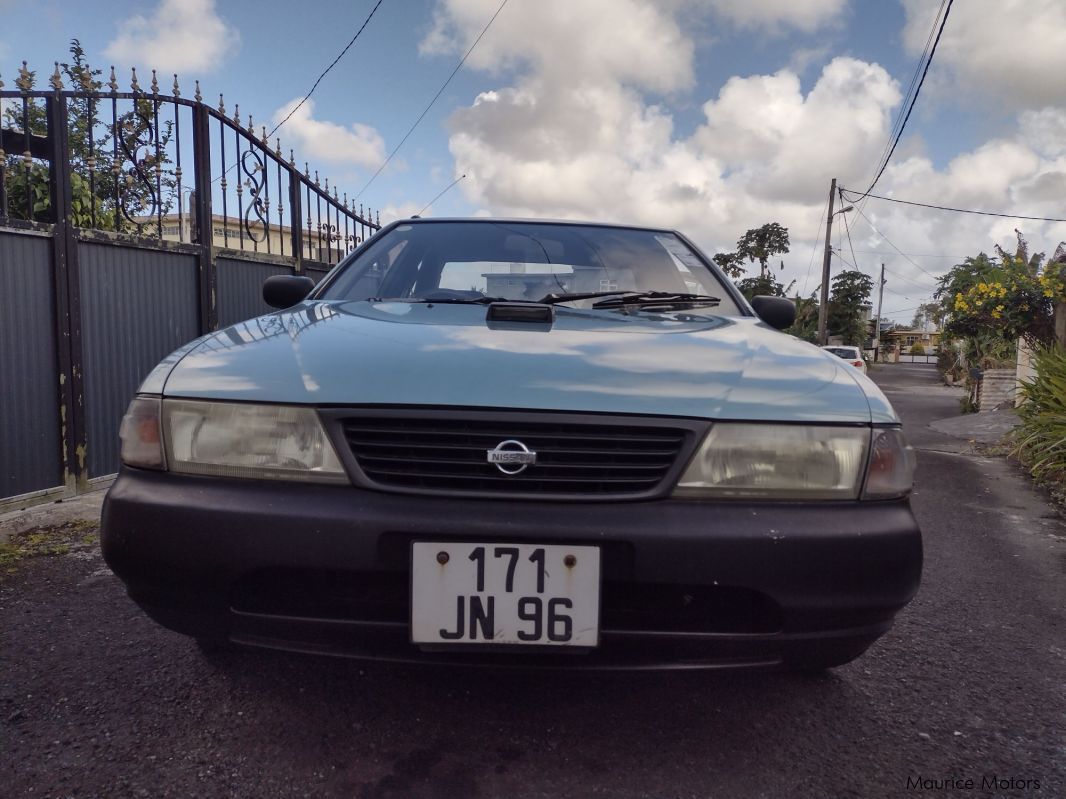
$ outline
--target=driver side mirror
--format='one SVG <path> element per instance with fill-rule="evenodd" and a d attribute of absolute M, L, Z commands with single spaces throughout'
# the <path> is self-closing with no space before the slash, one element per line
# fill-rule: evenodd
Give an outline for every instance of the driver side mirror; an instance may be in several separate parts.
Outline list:
<path fill-rule="evenodd" d="M 794 302 L 784 297 L 759 295 L 752 298 L 751 303 L 752 307 L 761 320 L 777 330 L 783 330 L 791 326 L 795 322 L 796 312 Z"/>
<path fill-rule="evenodd" d="M 275 275 L 266 279 L 263 285 L 262 292 L 264 301 L 272 307 L 282 309 L 290 308 L 305 299 L 315 285 L 311 278 L 301 275 Z"/>

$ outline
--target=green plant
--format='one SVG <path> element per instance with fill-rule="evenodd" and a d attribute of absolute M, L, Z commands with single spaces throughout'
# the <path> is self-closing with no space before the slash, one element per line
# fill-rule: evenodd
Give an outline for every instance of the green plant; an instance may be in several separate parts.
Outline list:
<path fill-rule="evenodd" d="M 910 350 L 910 355 L 925 355 L 926 351 L 924 345 L 919 342 L 914 343 L 916 344 L 911 345 Z"/>
<path fill-rule="evenodd" d="M 940 280 L 935 295 L 946 321 L 944 332 L 959 337 L 992 336 L 1012 343 L 1023 337 L 1032 344 L 1049 344 L 1054 337 L 1054 310 L 1056 303 L 1066 299 L 1066 245 L 1061 244 L 1050 260 L 1045 263 L 1044 253 L 1029 254 L 1028 242 L 1018 231 L 1016 252 L 1010 253 L 997 245 L 995 257 L 982 253 L 955 266 Z"/>
<path fill-rule="evenodd" d="M 90 103 L 87 92 L 101 92 L 100 70 L 89 69 L 81 43 L 76 38 L 70 42 L 71 63 L 58 64 L 67 87 L 81 93 L 69 99 L 69 150 L 72 203 L 71 215 L 74 226 L 138 232 L 140 227 L 134 220 L 156 208 L 166 215 L 176 202 L 177 176 L 169 153 L 174 121 L 163 119 L 155 131 L 157 112 L 155 101 L 147 94 L 110 125 L 100 118 L 101 100 Z M 35 160 L 25 161 L 21 153 L 8 152 L 5 157 L 5 178 L 10 218 L 52 222 L 50 171 L 47 163 Z M 21 102 L 5 104 L 0 123 L 6 129 L 23 131 L 24 126 L 34 136 L 46 136 L 48 127 L 45 103 L 33 97 L 23 110 Z M 28 89 L 36 89 L 37 74 L 27 69 L 23 78 Z M 116 134 L 124 152 L 135 154 L 133 159 L 117 155 Z M 159 193 L 155 192 L 152 175 L 158 175 Z"/>
<path fill-rule="evenodd" d="M 746 271 L 744 263 L 760 262 L 760 276 L 767 276 L 769 272 L 768 261 L 773 255 L 789 253 L 789 230 L 774 221 L 755 229 L 749 229 L 737 242 L 736 251 L 729 253 L 718 253 L 713 256 L 713 260 L 726 274 L 735 279 Z"/>
<path fill-rule="evenodd" d="M 1036 377 L 1021 388 L 1026 401 L 1021 408 L 1022 425 L 1018 435 L 1016 453 L 1038 479 L 1060 483 L 1066 482 L 1066 349 L 1056 346 L 1035 352 L 1033 360 Z"/>
<path fill-rule="evenodd" d="M 1016 340 L 1005 339 L 994 333 L 980 332 L 963 339 L 963 350 L 967 364 L 972 367 L 977 367 L 982 369 L 1003 368 L 1010 368 L 1016 364 L 1017 348 Z"/>
<path fill-rule="evenodd" d="M 832 281 L 832 291 L 827 308 L 827 326 L 830 335 L 840 336 L 844 345 L 863 347 L 867 335 L 867 326 L 861 309 L 868 303 L 873 284 L 872 278 L 856 270 L 846 270 L 837 274 Z"/>
<path fill-rule="evenodd" d="M 954 381 L 961 379 L 963 372 L 959 353 L 953 342 L 949 340 L 941 339 L 937 352 L 937 368 L 944 375 Z"/>

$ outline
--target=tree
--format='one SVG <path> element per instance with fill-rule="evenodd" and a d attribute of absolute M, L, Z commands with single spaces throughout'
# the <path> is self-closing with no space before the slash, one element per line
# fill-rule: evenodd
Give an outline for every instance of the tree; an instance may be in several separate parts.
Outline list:
<path fill-rule="evenodd" d="M 176 179 L 168 152 L 174 122 L 164 121 L 158 134 L 158 149 L 155 141 L 153 101 L 147 96 L 134 102 L 132 110 L 120 115 L 115 126 L 101 121 L 98 112 L 105 94 L 90 102 L 89 97 L 75 97 L 69 101 L 69 153 L 71 176 L 73 221 L 76 226 L 89 228 L 95 215 L 96 227 L 131 231 L 141 227 L 135 219 L 158 209 L 164 214 L 169 212 L 176 197 Z M 26 164 L 20 155 L 8 154 L 5 173 L 9 202 L 9 213 L 13 218 L 38 219 L 49 214 L 51 207 L 48 165 L 37 161 Z M 89 67 L 79 39 L 70 42 L 71 62 L 58 65 L 67 87 L 80 92 L 100 92 L 104 85 L 97 79 L 103 72 Z M 27 104 L 25 120 L 21 103 L 7 104 L 0 125 L 20 130 L 26 127 L 33 136 L 45 136 L 49 130 L 44 102 L 32 98 Z M 20 78 L 19 87 L 31 91 L 37 82 L 37 72 L 27 71 Z M 119 156 L 114 155 L 113 134 L 116 129 L 119 134 Z M 158 197 L 154 181 L 158 167 L 160 189 Z M 27 195 L 32 198 L 32 207 L 27 206 Z"/>
<path fill-rule="evenodd" d="M 717 253 L 711 258 L 723 271 L 728 276 L 734 279 L 739 277 L 745 271 L 736 252 L 732 253 Z"/>
<path fill-rule="evenodd" d="M 996 245 L 996 257 L 981 253 L 953 267 L 940 281 L 935 294 L 945 318 L 944 332 L 950 336 L 984 343 L 982 349 L 1003 349 L 999 344 L 1013 346 L 1019 337 L 1037 345 L 1050 343 L 1054 338 L 1054 316 L 1056 304 L 1066 300 L 1066 270 L 1056 255 L 1045 266 L 1043 253 L 1030 254 L 1027 241 L 1017 230 L 1017 246 L 1013 254 Z"/>
<path fill-rule="evenodd" d="M 737 243 L 736 255 L 741 259 L 746 259 L 749 263 L 760 262 L 760 275 L 765 275 L 768 271 L 768 261 L 771 256 L 789 253 L 789 236 L 788 229 L 775 222 L 770 222 L 756 229 L 749 229 Z"/>
<path fill-rule="evenodd" d="M 737 287 L 749 301 L 755 296 L 763 295 L 770 296 L 785 296 L 787 291 L 791 289 L 794 282 L 787 289 L 768 274 L 764 274 L 757 277 L 746 278 L 737 283 Z"/>
<path fill-rule="evenodd" d="M 943 318 L 943 311 L 940 303 L 935 302 L 921 304 L 916 310 L 910 326 L 913 329 L 923 329 L 926 324 L 930 322 L 935 323 L 938 327 L 942 324 Z"/>
<path fill-rule="evenodd" d="M 755 229 L 749 229 L 737 242 L 735 251 L 731 253 L 719 253 L 713 256 L 713 260 L 726 274 L 735 279 L 745 272 L 744 263 L 760 263 L 760 277 L 768 276 L 768 260 L 775 255 L 789 253 L 789 236 L 788 229 L 775 222 L 771 222 Z"/>
<path fill-rule="evenodd" d="M 839 273 L 833 280 L 827 314 L 827 327 L 830 335 L 841 336 L 845 345 L 861 346 L 865 343 L 866 327 L 863 317 L 863 307 L 868 305 L 874 279 L 864 273 L 854 270 L 848 270 Z"/>
<path fill-rule="evenodd" d="M 794 297 L 793 301 L 796 307 L 796 317 L 793 325 L 784 332 L 788 333 L 811 343 L 817 343 L 818 331 L 819 303 L 817 297 L 817 290 L 808 298 Z"/>

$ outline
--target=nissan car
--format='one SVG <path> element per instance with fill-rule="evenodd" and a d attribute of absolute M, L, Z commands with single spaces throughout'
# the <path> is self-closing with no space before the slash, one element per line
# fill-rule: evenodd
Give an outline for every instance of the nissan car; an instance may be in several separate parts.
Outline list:
<path fill-rule="evenodd" d="M 915 461 L 896 414 L 874 382 L 831 353 L 783 332 L 794 320 L 793 304 L 780 296 L 746 299 L 707 256 L 675 230 L 584 223 L 415 218 L 386 225 L 316 284 L 300 273 L 270 277 L 263 298 L 277 311 L 198 338 L 167 357 L 144 379 L 121 424 L 121 470 L 105 499 L 101 543 L 106 561 L 144 612 L 165 627 L 196 639 L 204 650 L 262 648 L 386 660 L 561 668 L 830 668 L 854 660 L 883 635 L 920 586 L 922 539 L 909 503 Z"/>

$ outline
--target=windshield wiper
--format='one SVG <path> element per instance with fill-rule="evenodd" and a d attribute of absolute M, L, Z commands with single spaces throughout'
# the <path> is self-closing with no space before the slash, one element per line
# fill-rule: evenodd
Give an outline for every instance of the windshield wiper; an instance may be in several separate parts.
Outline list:
<path fill-rule="evenodd" d="M 578 293 L 557 293 L 553 292 L 546 295 L 536 302 L 544 304 L 554 304 L 562 302 L 574 301 L 594 298 L 624 295 L 638 295 L 642 292 L 620 290 L 613 291 L 605 291 Z"/>
<path fill-rule="evenodd" d="M 429 298 L 423 297 L 385 298 L 374 297 L 368 298 L 368 302 L 402 302 L 414 304 L 478 304 L 485 305 L 497 302 L 531 302 L 527 300 L 511 300 L 501 297 L 482 296 L 469 298 L 455 297 Z"/>
<path fill-rule="evenodd" d="M 700 294 L 656 291 L 638 292 L 615 293 L 619 295 L 608 299 L 601 300 L 592 304 L 592 308 L 615 308 L 633 305 L 643 307 L 690 305 L 718 305 L 722 300 L 718 297 Z"/>

